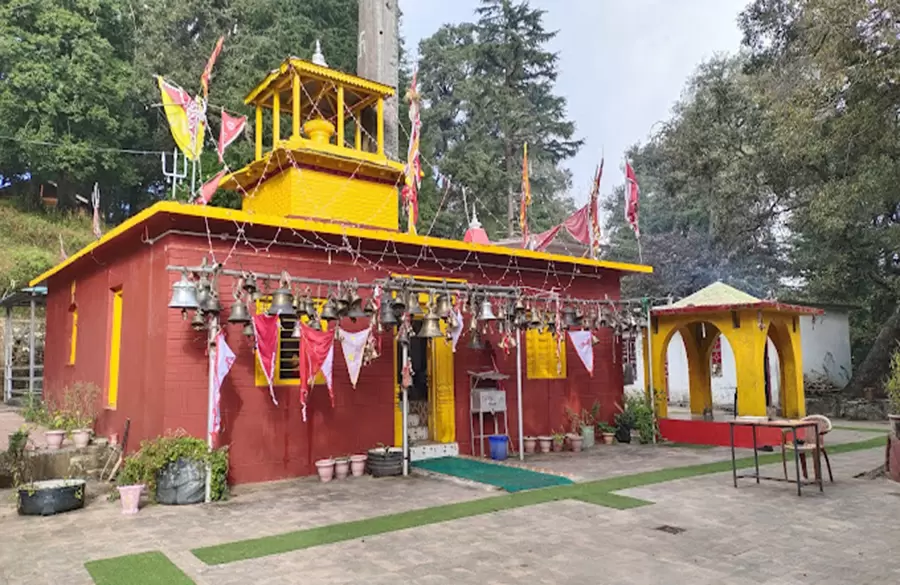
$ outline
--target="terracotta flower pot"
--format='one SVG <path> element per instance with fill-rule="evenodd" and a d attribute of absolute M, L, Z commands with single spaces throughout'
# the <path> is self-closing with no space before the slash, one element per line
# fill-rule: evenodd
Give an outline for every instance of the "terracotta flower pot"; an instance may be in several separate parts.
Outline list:
<path fill-rule="evenodd" d="M 74 444 L 75 448 L 85 448 L 89 445 L 91 437 L 91 429 L 78 429 L 73 431 L 72 432 L 72 437 Z"/>
<path fill-rule="evenodd" d="M 123 514 L 138 514 L 139 508 L 140 496 L 145 486 L 142 483 L 137 485 L 121 486 L 117 487 L 120 497 Z"/>
<path fill-rule="evenodd" d="M 541 454 L 542 453 L 546 453 L 550 452 L 551 448 L 551 444 L 553 440 L 551 436 L 539 436 L 538 439 Z"/>
<path fill-rule="evenodd" d="M 64 440 L 66 433 L 64 430 L 49 430 L 44 433 L 48 448 L 52 450 L 56 450 L 60 448 Z"/>
<path fill-rule="evenodd" d="M 114 446 L 118 445 L 119 440 L 119 436 L 117 432 L 114 432 L 109 434 L 108 439 L 109 446 Z"/>
<path fill-rule="evenodd" d="M 552 452 L 559 452 L 563 451 L 565 439 L 563 438 L 553 438 L 552 443 Z"/>
<path fill-rule="evenodd" d="M 892 431 L 897 438 L 900 439 L 900 414 L 889 414 L 888 417 L 892 427 Z"/>
<path fill-rule="evenodd" d="M 367 455 L 363 454 L 358 454 L 350 456 L 350 464 L 351 472 L 352 476 L 357 477 L 364 475 L 366 465 Z"/>
<path fill-rule="evenodd" d="M 316 461 L 315 463 L 319 477 L 321 482 L 328 482 L 333 479 L 335 471 L 335 461 L 329 458 Z"/>
<path fill-rule="evenodd" d="M 604 444 L 608 445 L 613 444 L 614 436 L 615 438 L 615 433 L 611 433 L 605 432 L 602 434 L 603 438 Z"/>
<path fill-rule="evenodd" d="M 569 434 L 567 437 L 570 447 L 573 452 L 581 452 L 583 445 L 583 438 L 579 435 L 573 434 Z"/>
<path fill-rule="evenodd" d="M 524 445 L 524 450 L 526 454 L 532 454 L 535 452 L 537 444 L 537 437 L 524 437 L 523 441 Z"/>
<path fill-rule="evenodd" d="M 335 460 L 334 472 L 337 479 L 346 479 L 349 474 L 350 470 L 350 459 L 345 457 Z"/>

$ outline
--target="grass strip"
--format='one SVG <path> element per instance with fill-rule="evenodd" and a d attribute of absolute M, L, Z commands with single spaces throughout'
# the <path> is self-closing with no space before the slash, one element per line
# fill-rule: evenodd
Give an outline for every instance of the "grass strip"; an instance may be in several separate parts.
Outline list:
<path fill-rule="evenodd" d="M 153 551 L 99 560 L 85 563 L 85 567 L 96 585 L 195 585 L 193 581 L 174 564 L 162 553 L 158 551 Z"/>
<path fill-rule="evenodd" d="M 835 430 L 841 430 L 863 432 L 872 433 L 887 434 L 891 430 L 887 428 L 880 428 L 866 427 L 854 426 L 834 425 L 832 428 Z"/>
<path fill-rule="evenodd" d="M 618 509 L 646 505 L 644 500 L 611 494 L 609 492 L 731 470 L 731 460 L 655 471 L 491 497 L 473 501 L 451 504 L 302 530 L 276 535 L 193 549 L 192 553 L 206 564 L 215 565 L 279 554 L 349 540 L 522 507 L 567 499 L 575 499 Z M 828 446 L 829 454 L 838 454 L 880 447 L 884 444 L 883 436 L 859 442 Z M 759 460 L 760 465 L 775 463 L 781 461 L 781 453 L 760 455 Z M 755 466 L 753 456 L 736 460 L 737 469 L 742 469 Z"/>
<path fill-rule="evenodd" d="M 712 449 L 716 447 L 715 445 L 707 445 L 690 443 L 670 442 L 666 442 L 661 444 L 661 446 L 677 448 L 682 448 L 703 450 Z"/>

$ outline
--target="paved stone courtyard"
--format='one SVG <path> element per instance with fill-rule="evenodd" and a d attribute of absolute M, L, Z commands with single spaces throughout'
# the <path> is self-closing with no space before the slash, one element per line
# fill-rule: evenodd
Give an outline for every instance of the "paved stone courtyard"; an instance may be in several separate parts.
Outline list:
<path fill-rule="evenodd" d="M 492 492 L 426 478 L 355 479 L 323 485 L 308 479 L 243 488 L 228 503 L 180 508 L 150 506 L 134 517 L 121 517 L 118 504 L 95 498 L 84 510 L 48 518 L 19 518 L 9 503 L 0 508 L 0 584 L 91 584 L 84 561 L 160 549 L 198 584 L 347 583 L 645 583 L 828 584 L 896 582 L 900 576 L 900 557 L 895 553 L 894 514 L 884 513 L 900 505 L 900 485 L 889 481 L 852 479 L 855 474 L 875 467 L 884 459 L 881 448 L 832 456 L 836 484 L 826 484 L 824 495 L 811 488 L 799 499 L 788 484 L 744 480 L 736 491 L 727 472 L 625 490 L 618 493 L 652 501 L 653 505 L 624 511 L 568 500 L 515 509 L 220 566 L 206 566 L 189 552 L 191 548 L 498 495 Z M 586 479 L 728 459 L 728 450 L 616 445 L 576 456 L 534 462 L 535 466 L 579 468 Z M 870 439 L 873 434 L 835 431 L 831 443 Z M 679 535 L 654 530 L 663 524 L 685 529 Z M 781 464 L 766 466 L 768 474 L 781 474 Z"/>

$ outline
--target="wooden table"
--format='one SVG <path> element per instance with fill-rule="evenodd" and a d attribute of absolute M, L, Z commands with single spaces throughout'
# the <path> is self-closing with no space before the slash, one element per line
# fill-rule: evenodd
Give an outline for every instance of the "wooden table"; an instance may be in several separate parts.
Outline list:
<path fill-rule="evenodd" d="M 729 421 L 730 429 L 730 441 L 734 487 L 737 488 L 737 478 L 755 478 L 757 483 L 763 480 L 780 481 L 790 483 L 796 483 L 798 496 L 802 495 L 800 486 L 818 484 L 820 492 L 824 491 L 821 470 L 821 444 L 816 421 L 789 420 L 737 420 Z M 779 477 L 761 476 L 759 472 L 759 461 L 757 439 L 757 427 L 774 427 L 782 429 L 782 438 L 786 432 L 791 432 L 793 442 L 796 474 L 796 480 Z M 735 452 L 734 434 L 736 426 L 750 426 L 752 430 L 755 470 L 755 475 L 738 475 L 737 470 Z M 800 456 L 797 436 L 798 430 L 804 428 L 811 428 L 814 436 L 816 445 L 814 458 L 815 481 L 802 480 L 800 472 Z"/>

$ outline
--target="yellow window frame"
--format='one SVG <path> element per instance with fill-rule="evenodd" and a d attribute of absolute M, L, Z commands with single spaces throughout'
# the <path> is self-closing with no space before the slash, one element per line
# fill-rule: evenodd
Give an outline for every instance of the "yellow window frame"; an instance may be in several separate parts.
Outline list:
<path fill-rule="evenodd" d="M 279 328 L 278 346 L 275 361 L 275 369 L 273 380 L 273 385 L 300 385 L 300 377 L 283 377 L 281 368 L 283 347 L 283 342 L 291 340 L 292 324 L 290 328 Z M 259 362 L 258 353 L 256 353 L 254 362 L 255 370 L 255 386 L 267 386 L 268 383 Z M 267 311 L 271 304 L 271 296 L 266 296 L 256 301 L 256 314 L 261 314 Z M 320 314 L 327 300 L 323 298 L 314 298 L 313 303 Z M 314 384 L 326 384 L 323 373 L 319 372 L 314 380 Z M 329 323 L 323 320 L 321 323 L 323 331 L 328 331 Z M 302 323 L 308 323 L 309 318 L 305 316 L 300 318 Z M 299 357 L 299 340 L 295 340 L 298 344 L 298 359 Z"/>
<path fill-rule="evenodd" d="M 542 331 L 535 329 L 528 329 L 526 333 L 526 366 L 528 379 L 565 379 L 567 375 L 567 366 L 565 338 L 560 349 L 559 356 L 557 361 L 557 340 L 550 331 Z"/>
<path fill-rule="evenodd" d="M 68 362 L 68 365 L 75 365 L 77 352 L 78 311 L 75 301 L 75 296 L 76 284 L 74 280 L 71 285 L 70 300 L 71 325 L 70 338 L 70 350 Z"/>
<path fill-rule="evenodd" d="M 112 297 L 110 341 L 109 348 L 108 380 L 107 391 L 107 406 L 112 409 L 116 408 L 118 395 L 121 351 L 122 326 L 123 308 L 123 292 L 121 288 L 111 290 Z"/>

